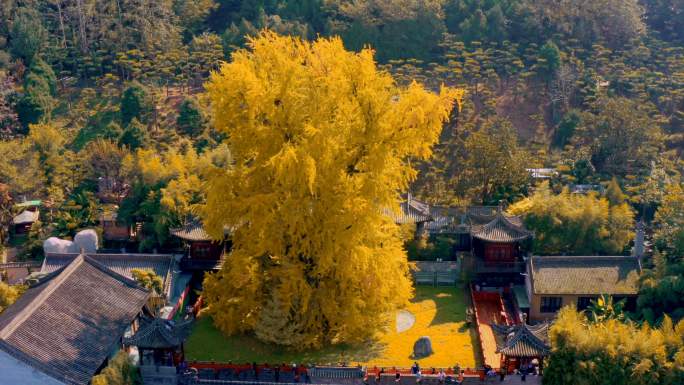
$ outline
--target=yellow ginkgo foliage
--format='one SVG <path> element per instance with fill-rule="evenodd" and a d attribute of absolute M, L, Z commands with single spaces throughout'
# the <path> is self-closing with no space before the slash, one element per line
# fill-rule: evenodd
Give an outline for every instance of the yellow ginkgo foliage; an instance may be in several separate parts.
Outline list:
<path fill-rule="evenodd" d="M 202 216 L 207 230 L 219 238 L 226 226 L 233 229 L 233 248 L 220 272 L 206 277 L 203 294 L 216 327 L 226 333 L 253 332 L 262 340 L 301 347 L 365 340 L 386 323 L 388 311 L 406 303 L 412 292 L 407 262 L 397 226 L 384 213 L 386 208 L 398 208 L 399 193 L 417 176 L 408 159 L 425 159 L 431 155 L 431 149 L 452 109 L 462 96 L 462 91 L 443 87 L 437 95 L 414 83 L 405 89 L 397 87 L 390 75 L 377 70 L 371 49 L 355 53 L 346 51 L 339 37 L 308 42 L 264 32 L 250 41 L 248 49 L 237 51 L 206 84 L 214 126 L 224 133 L 233 158 L 232 168 L 214 169 L 207 178 L 206 201 Z"/>

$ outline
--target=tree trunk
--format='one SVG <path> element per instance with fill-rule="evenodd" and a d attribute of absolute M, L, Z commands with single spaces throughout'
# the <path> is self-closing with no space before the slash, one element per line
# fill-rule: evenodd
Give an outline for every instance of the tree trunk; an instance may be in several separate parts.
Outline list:
<path fill-rule="evenodd" d="M 78 19 L 79 27 L 79 43 L 80 49 L 82 54 L 88 54 L 88 43 L 86 33 L 86 23 L 85 16 L 83 8 L 83 0 L 77 0 Z"/>
<path fill-rule="evenodd" d="M 59 23 L 62 36 L 62 48 L 66 48 L 67 46 L 65 29 L 64 22 L 63 14 L 61 4 L 61 0 L 57 0 L 55 4 L 56 4 L 58 12 Z"/>

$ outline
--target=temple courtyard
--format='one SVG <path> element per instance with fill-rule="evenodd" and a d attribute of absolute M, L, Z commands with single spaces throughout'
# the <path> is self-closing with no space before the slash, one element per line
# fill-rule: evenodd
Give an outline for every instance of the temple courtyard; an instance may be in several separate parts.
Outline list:
<path fill-rule="evenodd" d="M 456 365 L 473 368 L 480 365 L 476 331 L 466 320 L 466 295 L 463 288 L 450 286 L 441 287 L 417 286 L 414 298 L 406 309 L 398 311 L 391 325 L 370 344 L 358 346 L 339 345 L 314 351 L 294 351 L 261 342 L 251 336 L 236 336 L 226 337 L 213 327 L 211 319 L 207 316 L 199 318 L 190 337 L 185 344 L 186 359 L 200 361 L 293 363 L 340 364 L 386 367 L 409 367 L 417 360 L 423 368 L 436 367 L 452 367 Z M 434 354 L 418 360 L 412 358 L 413 346 L 416 340 L 424 336 L 430 337 Z"/>

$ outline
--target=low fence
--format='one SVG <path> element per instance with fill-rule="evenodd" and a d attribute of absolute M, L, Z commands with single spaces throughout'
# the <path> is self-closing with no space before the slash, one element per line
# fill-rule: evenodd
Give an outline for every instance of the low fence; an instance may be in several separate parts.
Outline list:
<path fill-rule="evenodd" d="M 250 363 L 240 364 L 226 363 L 210 361 L 189 361 L 187 363 L 188 367 L 194 368 L 199 370 L 204 369 L 211 369 L 217 372 L 221 370 L 229 370 L 234 373 L 238 374 L 242 372 L 254 371 L 257 376 L 261 370 L 277 370 L 282 373 L 287 372 L 294 372 L 298 374 L 303 374 L 307 373 L 307 368 L 303 366 L 299 366 L 295 367 L 287 365 L 272 366 L 267 364 L 248 364 Z"/>
<path fill-rule="evenodd" d="M 456 261 L 443 261 L 439 262 L 425 261 L 415 261 L 415 268 L 411 273 L 416 284 L 423 284 L 436 286 L 441 285 L 455 285 L 459 278 L 460 264 Z"/>
<path fill-rule="evenodd" d="M 482 355 L 483 363 L 485 362 L 484 352 L 484 348 L 482 340 L 483 340 L 481 331 L 480 330 L 480 320 L 481 318 L 477 307 L 475 291 L 472 285 L 470 286 L 471 300 L 473 305 L 474 313 L 475 323 L 478 333 L 478 339 L 480 351 Z"/>
<path fill-rule="evenodd" d="M 244 381 L 222 380 L 201 379 L 197 378 L 189 378 L 185 379 L 181 379 L 180 383 L 184 385 L 301 385 L 301 383 L 268 382 L 258 381 Z M 313 385 L 324 385 L 322 384 L 310 384 Z"/>

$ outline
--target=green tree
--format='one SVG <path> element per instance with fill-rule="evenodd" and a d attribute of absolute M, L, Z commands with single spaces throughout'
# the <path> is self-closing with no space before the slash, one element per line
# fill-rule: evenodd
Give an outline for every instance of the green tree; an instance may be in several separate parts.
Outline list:
<path fill-rule="evenodd" d="M 401 58 L 415 58 L 423 60 L 431 59 L 433 52 L 437 49 L 443 33 L 446 32 L 442 7 L 442 1 L 426 0 L 401 1 L 395 0 L 369 0 L 367 1 L 338 1 L 330 2 L 329 9 L 332 14 L 331 20 L 332 32 L 341 35 L 347 47 L 353 50 L 359 50 L 368 45 L 372 46 L 377 49 L 379 60 L 385 60 Z"/>
<path fill-rule="evenodd" d="M 589 48 L 594 42 L 603 41 L 611 47 L 622 47 L 632 39 L 642 35 L 645 31 L 644 24 L 642 19 L 643 9 L 636 0 L 574 0 L 566 1 L 544 0 L 526 2 L 527 7 L 536 23 L 544 28 L 543 32 L 549 35 L 555 32 L 577 40 Z M 609 24 L 611 28 L 604 28 Z"/>
<path fill-rule="evenodd" d="M 624 306 L 627 300 L 625 299 L 615 302 L 612 296 L 603 294 L 594 300 L 592 299 L 588 308 L 586 309 L 588 314 L 589 319 L 593 322 L 603 322 L 610 319 L 624 321 L 626 317 L 624 310 Z"/>
<path fill-rule="evenodd" d="M 644 106 L 636 101 L 624 98 L 603 98 L 596 103 L 597 113 L 584 113 L 572 141 L 573 147 L 572 151 L 576 154 L 583 151 L 589 151 L 591 162 L 598 172 L 623 178 L 630 174 L 638 174 L 647 175 L 650 170 L 651 162 L 656 160 L 663 145 L 662 131 L 657 122 L 650 118 Z"/>
<path fill-rule="evenodd" d="M 569 143 L 575 132 L 580 123 L 581 115 L 577 110 L 571 110 L 566 113 L 561 120 L 555 133 L 554 143 L 557 147 L 562 148 Z"/>
<path fill-rule="evenodd" d="M 147 132 L 147 128 L 135 118 L 133 118 L 124 130 L 119 138 L 118 142 L 119 146 L 125 147 L 132 151 L 145 146 L 149 143 L 149 137 Z"/>
<path fill-rule="evenodd" d="M 220 5 L 213 0 L 176 0 L 173 5 L 174 11 L 179 18 L 185 31 L 186 35 L 193 35 L 200 31 L 203 27 L 203 22 L 208 15 Z"/>
<path fill-rule="evenodd" d="M 561 64 L 560 52 L 557 46 L 552 41 L 548 41 L 540 48 L 536 65 L 537 71 L 545 81 L 549 81 L 554 78 Z"/>
<path fill-rule="evenodd" d="M 460 167 L 459 183 L 466 185 L 467 193 L 475 201 L 481 204 L 492 204 L 501 199 L 514 199 L 525 191 L 529 182 L 529 175 L 525 169 L 529 154 L 517 144 L 517 135 L 509 121 L 499 118 L 495 118 L 484 123 L 482 128 L 469 134 L 464 143 L 463 159 L 453 159 Z"/>
<path fill-rule="evenodd" d="M 654 255 L 654 271 L 646 271 L 642 279 L 637 304 L 638 313 L 642 319 L 652 324 L 661 320 L 665 314 L 676 320 L 684 319 L 684 264 L 680 261 L 673 263 L 668 263 L 662 255 L 659 253 Z"/>
<path fill-rule="evenodd" d="M 654 239 L 656 246 L 660 250 L 666 253 L 670 258 L 681 258 L 684 254 L 684 188 L 681 184 L 673 183 L 666 186 L 664 190 L 665 192 L 662 201 L 655 214 L 654 221 Z"/>
<path fill-rule="evenodd" d="M 659 36 L 667 40 L 684 42 L 684 2 L 676 0 L 647 0 L 642 2 L 645 7 L 646 14 L 645 20 L 648 25 L 659 33 Z"/>
<path fill-rule="evenodd" d="M 190 70 L 197 76 L 207 77 L 211 70 L 215 70 L 217 66 L 224 58 L 224 52 L 221 37 L 215 34 L 208 33 L 204 33 L 193 37 L 188 48 L 189 52 L 189 57 L 188 61 L 190 66 Z"/>
<path fill-rule="evenodd" d="M 137 82 L 131 82 L 122 94 L 120 107 L 122 126 L 124 127 L 128 127 L 132 120 L 135 119 L 140 122 L 145 123 L 152 108 L 147 98 L 146 92 L 143 86 Z"/>
<path fill-rule="evenodd" d="M 22 7 L 17 10 L 17 14 L 12 24 L 11 35 L 11 49 L 13 54 L 17 57 L 22 59 L 27 65 L 31 64 L 33 59 L 37 55 L 47 42 L 47 33 L 41 21 L 41 15 L 32 7 Z M 3 22 L 7 22 L 6 18 Z"/>
<path fill-rule="evenodd" d="M 56 96 L 56 77 L 51 67 L 41 59 L 35 59 L 32 63 L 24 80 L 24 93 L 19 99 L 16 106 L 18 116 L 24 127 L 37 123 L 45 117 L 49 118 L 51 112 L 55 103 L 53 96 Z"/>
<path fill-rule="evenodd" d="M 205 118 L 204 118 L 199 104 L 195 98 L 187 98 L 181 103 L 176 123 L 179 131 L 188 136 L 194 138 L 200 135 L 204 132 L 205 124 Z"/>
<path fill-rule="evenodd" d="M 52 224 L 52 235 L 62 238 L 71 238 L 80 230 L 87 228 L 91 228 L 98 223 L 99 214 L 98 205 L 93 193 L 89 191 L 82 190 L 76 192 L 66 199 L 56 212 L 54 216 L 54 220 Z"/>

